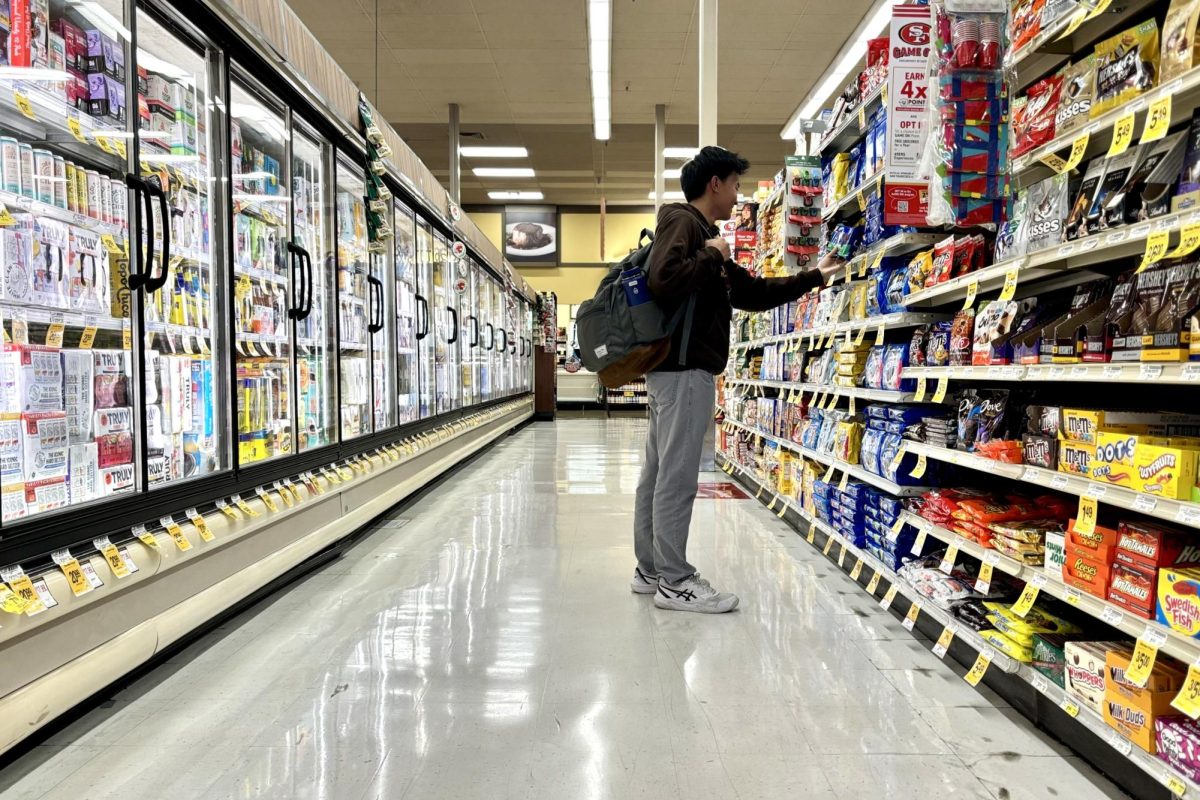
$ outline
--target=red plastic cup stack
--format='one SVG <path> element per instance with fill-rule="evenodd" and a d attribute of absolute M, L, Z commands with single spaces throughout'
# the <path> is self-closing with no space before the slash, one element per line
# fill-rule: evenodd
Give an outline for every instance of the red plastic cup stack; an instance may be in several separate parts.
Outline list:
<path fill-rule="evenodd" d="M 980 46 L 980 26 L 978 20 L 967 18 L 962 18 L 954 22 L 952 34 L 952 43 L 955 65 L 961 69 L 967 69 L 975 67 L 978 63 Z"/>
<path fill-rule="evenodd" d="M 979 26 L 981 46 L 980 45 L 978 66 L 982 69 L 995 69 L 999 67 L 1001 43 L 1000 23 L 998 19 L 990 18 L 980 22 Z"/>

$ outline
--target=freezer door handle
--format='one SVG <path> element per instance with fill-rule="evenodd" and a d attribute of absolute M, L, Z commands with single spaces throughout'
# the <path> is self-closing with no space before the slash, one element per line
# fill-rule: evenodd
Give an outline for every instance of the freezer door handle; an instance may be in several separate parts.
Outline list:
<path fill-rule="evenodd" d="M 418 328 L 415 336 L 419 340 L 426 338 L 429 333 L 429 315 L 428 304 L 425 298 L 418 293 L 414 295 L 416 302 L 423 311 L 424 325 L 419 325 L 422 315 L 418 314 Z"/>
<path fill-rule="evenodd" d="M 153 247 L 153 218 L 150 194 L 145 181 L 132 174 L 126 174 L 125 179 L 127 187 L 133 191 L 136 196 L 133 208 L 137 231 L 131 231 L 131 243 L 134 253 L 134 266 L 129 275 L 127 281 L 130 290 L 135 291 L 143 287 L 148 279 L 147 266 L 149 258 L 148 250 Z M 142 246 L 142 238 L 139 234 L 144 228 L 146 235 L 146 251 Z"/>
<path fill-rule="evenodd" d="M 383 288 L 382 281 L 368 274 L 367 278 L 370 289 L 370 298 L 372 313 L 372 321 L 368 327 L 368 331 L 373 334 L 380 332 L 384 325 L 383 320 L 382 305 L 383 301 L 382 292 Z"/>
<path fill-rule="evenodd" d="M 295 305 L 288 309 L 287 315 L 291 319 L 298 321 L 304 319 L 307 315 L 308 296 L 311 291 L 311 282 L 306 261 L 308 255 L 305 249 L 291 242 L 287 242 L 287 250 L 291 257 L 293 272 L 298 277 Z"/>
<path fill-rule="evenodd" d="M 491 351 L 494 349 L 495 341 L 495 329 L 492 323 L 486 323 L 487 329 L 488 327 L 489 337 L 488 344 L 486 348 L 487 350 Z"/>
<path fill-rule="evenodd" d="M 459 331 L 458 314 L 456 309 L 450 306 L 445 307 L 453 319 L 449 327 L 451 335 L 447 340 L 447 344 L 453 344 L 458 341 Z"/>
<path fill-rule="evenodd" d="M 508 349 L 508 333 L 506 329 L 501 328 L 497 330 L 502 334 L 502 340 L 500 350 L 502 353 Z"/>
<path fill-rule="evenodd" d="M 171 213 L 166 192 L 154 182 L 146 181 L 145 185 L 148 192 L 158 199 L 162 226 L 162 237 L 163 251 L 159 256 L 159 275 L 155 277 L 147 275 L 144 285 L 147 292 L 152 293 L 161 290 L 168 280 L 171 255 Z M 151 253 L 147 263 L 147 273 L 152 266 L 156 250 L 151 237 Z M 151 230 L 153 233 L 153 225 L 151 221 Z M 151 213 L 150 219 L 154 220 Z"/>
<path fill-rule="evenodd" d="M 474 315 L 470 315 L 468 318 L 472 324 L 472 340 L 470 346 L 472 348 L 478 347 L 480 343 L 480 327 L 478 318 Z"/>

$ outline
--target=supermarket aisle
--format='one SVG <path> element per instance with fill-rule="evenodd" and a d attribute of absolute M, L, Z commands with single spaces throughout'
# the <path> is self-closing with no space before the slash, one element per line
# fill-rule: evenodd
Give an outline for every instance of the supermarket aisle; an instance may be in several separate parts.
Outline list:
<path fill-rule="evenodd" d="M 717 584 L 743 596 L 740 611 L 717 618 L 663 611 L 627 589 L 633 563 L 628 532 L 645 421 L 578 420 L 533 426 L 503 443 L 417 504 L 387 519 L 347 557 L 230 623 L 57 735 L 0 774 L 0 796 L 16 798 L 332 798 L 715 798 L 967 798 L 1122 797 L 1117 790 L 1017 716 L 966 685 L 786 526 L 753 500 L 703 500 L 697 508 L 691 554 Z"/>

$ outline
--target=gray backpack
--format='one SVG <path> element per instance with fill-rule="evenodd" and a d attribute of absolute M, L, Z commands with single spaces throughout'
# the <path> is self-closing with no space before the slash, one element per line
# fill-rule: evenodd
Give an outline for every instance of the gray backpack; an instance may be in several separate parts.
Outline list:
<path fill-rule="evenodd" d="M 681 322 L 685 325 L 679 358 L 679 366 L 685 365 L 695 306 L 694 294 L 668 319 L 649 293 L 646 268 L 653 245 L 653 234 L 644 228 L 638 242 L 639 248 L 613 267 L 601 282 L 593 298 L 581 304 L 576 319 L 578 343 L 584 367 L 598 375 L 601 383 L 608 388 L 617 388 L 645 375 L 665 361 L 670 352 L 671 338 Z"/>

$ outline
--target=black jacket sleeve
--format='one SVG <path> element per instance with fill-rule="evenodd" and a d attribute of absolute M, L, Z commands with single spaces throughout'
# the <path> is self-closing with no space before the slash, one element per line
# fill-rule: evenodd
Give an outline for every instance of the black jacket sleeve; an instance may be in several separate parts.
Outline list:
<path fill-rule="evenodd" d="M 823 280 L 819 270 L 813 270 L 782 278 L 766 278 L 754 277 L 744 269 L 729 261 L 724 265 L 730 292 L 730 303 L 735 308 L 747 311 L 765 311 L 797 299 L 812 289 L 823 287 Z"/>
<path fill-rule="evenodd" d="M 651 251 L 648 271 L 650 292 L 657 300 L 678 301 L 712 283 L 720 277 L 724 256 L 720 251 L 711 247 L 704 247 L 697 234 L 699 227 L 695 220 L 683 214 L 677 214 L 664 220 L 656 230 L 654 245 Z"/>

